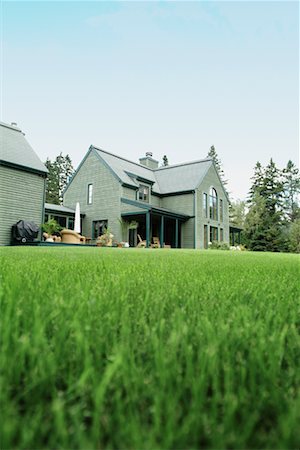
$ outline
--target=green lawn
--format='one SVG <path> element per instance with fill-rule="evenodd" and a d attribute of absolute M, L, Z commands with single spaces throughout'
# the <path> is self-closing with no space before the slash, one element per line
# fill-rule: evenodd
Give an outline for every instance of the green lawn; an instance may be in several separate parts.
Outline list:
<path fill-rule="evenodd" d="M 87 248 L 14 248 L 0 248 L 1 350 L 1 449 L 89 449 L 112 448 L 126 449 L 259 448 L 299 448 L 300 436 L 300 338 L 299 257 L 295 255 L 207 251 Z"/>

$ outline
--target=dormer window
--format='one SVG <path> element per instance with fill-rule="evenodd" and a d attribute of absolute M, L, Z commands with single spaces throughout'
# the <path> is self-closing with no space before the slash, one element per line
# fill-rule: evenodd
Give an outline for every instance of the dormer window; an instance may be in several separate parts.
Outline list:
<path fill-rule="evenodd" d="M 139 186 L 138 195 L 138 200 L 141 201 L 149 203 L 149 187 L 145 185 L 141 185 Z"/>

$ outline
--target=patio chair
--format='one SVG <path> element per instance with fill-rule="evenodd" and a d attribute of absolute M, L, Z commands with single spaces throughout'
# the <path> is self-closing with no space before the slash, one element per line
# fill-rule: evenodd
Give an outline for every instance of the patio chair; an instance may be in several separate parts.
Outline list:
<path fill-rule="evenodd" d="M 160 241 L 158 237 L 153 237 L 152 239 L 153 243 L 151 245 L 152 248 L 161 248 L 161 246 Z"/>
<path fill-rule="evenodd" d="M 146 240 L 142 240 L 141 236 L 138 234 L 137 233 L 138 240 L 139 238 L 139 243 L 137 245 L 138 248 L 144 248 L 148 245 L 147 244 Z"/>

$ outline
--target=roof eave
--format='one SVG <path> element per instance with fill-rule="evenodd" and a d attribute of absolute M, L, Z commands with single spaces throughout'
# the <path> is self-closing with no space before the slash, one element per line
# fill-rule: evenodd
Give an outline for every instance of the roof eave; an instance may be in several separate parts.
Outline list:
<path fill-rule="evenodd" d="M 12 168 L 18 170 L 20 170 L 41 175 L 44 177 L 47 177 L 48 171 L 47 169 L 43 170 L 38 169 L 21 165 L 15 163 L 9 162 L 11 161 L 0 160 L 0 165 Z"/>

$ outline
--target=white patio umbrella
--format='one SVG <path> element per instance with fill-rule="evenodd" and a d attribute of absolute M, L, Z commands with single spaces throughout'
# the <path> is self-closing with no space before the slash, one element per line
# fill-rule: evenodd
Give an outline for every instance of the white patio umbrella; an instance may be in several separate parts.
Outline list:
<path fill-rule="evenodd" d="M 76 203 L 75 214 L 74 231 L 75 231 L 80 234 L 81 232 L 80 215 L 80 206 L 79 202 Z"/>

